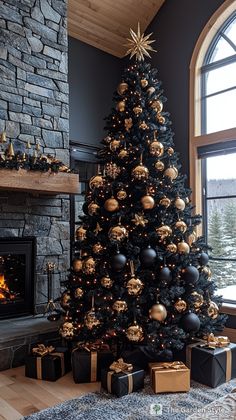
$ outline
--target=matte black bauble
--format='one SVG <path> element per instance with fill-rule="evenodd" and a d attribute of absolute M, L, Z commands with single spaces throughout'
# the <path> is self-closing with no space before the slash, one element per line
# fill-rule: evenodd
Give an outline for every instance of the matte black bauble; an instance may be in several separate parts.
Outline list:
<path fill-rule="evenodd" d="M 121 271 L 125 267 L 127 259 L 126 259 L 125 255 L 121 254 L 122 253 L 117 253 L 111 257 L 110 263 L 113 270 L 118 272 Z"/>
<path fill-rule="evenodd" d="M 203 254 L 202 252 L 198 259 L 200 265 L 206 265 L 208 263 L 209 259 L 208 254 L 203 252 Z"/>
<path fill-rule="evenodd" d="M 172 280 L 172 273 L 170 269 L 166 266 L 165 266 L 163 267 L 162 267 L 160 271 L 159 278 L 161 281 L 165 281 L 168 282 Z"/>
<path fill-rule="evenodd" d="M 194 284 L 198 281 L 199 277 L 199 272 L 195 266 L 191 266 L 186 267 L 183 271 L 182 277 L 185 281 L 189 283 Z"/>
<path fill-rule="evenodd" d="M 140 260 L 142 264 L 146 267 L 152 266 L 155 262 L 155 260 L 157 255 L 155 250 L 149 246 L 148 247 L 142 250 L 140 254 Z"/>
<path fill-rule="evenodd" d="M 184 315 L 181 320 L 181 326 L 185 332 L 196 332 L 199 330 L 200 326 L 200 321 L 197 315 L 191 312 Z"/>

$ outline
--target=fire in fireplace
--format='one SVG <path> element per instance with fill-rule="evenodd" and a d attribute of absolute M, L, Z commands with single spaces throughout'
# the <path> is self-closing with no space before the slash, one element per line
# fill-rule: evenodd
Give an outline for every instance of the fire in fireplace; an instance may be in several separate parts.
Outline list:
<path fill-rule="evenodd" d="M 34 306 L 34 270 L 35 248 L 35 238 L 31 237 L 29 238 L 0 238 L 0 317 L 4 318 L 32 314 Z"/>

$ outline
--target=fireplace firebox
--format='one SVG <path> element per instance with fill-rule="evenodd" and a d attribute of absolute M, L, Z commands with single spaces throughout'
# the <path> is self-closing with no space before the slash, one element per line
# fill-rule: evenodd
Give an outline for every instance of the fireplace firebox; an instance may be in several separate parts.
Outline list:
<path fill-rule="evenodd" d="M 32 314 L 34 310 L 34 277 L 35 257 L 36 241 L 34 237 L 18 238 L 11 237 L 13 238 L 0 238 L 0 318 L 8 318 Z"/>

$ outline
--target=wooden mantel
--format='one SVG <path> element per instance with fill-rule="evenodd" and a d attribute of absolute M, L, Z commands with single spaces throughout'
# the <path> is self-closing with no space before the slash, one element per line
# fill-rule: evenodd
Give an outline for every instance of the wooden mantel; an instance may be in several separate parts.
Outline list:
<path fill-rule="evenodd" d="M 57 173 L 49 171 L 48 172 L 44 172 L 21 169 L 18 170 L 14 169 L 0 169 L 0 190 L 17 191 L 22 191 L 40 194 L 50 194 L 54 195 L 63 194 L 79 194 L 79 175 L 70 173 L 62 172 L 57 172 Z"/>

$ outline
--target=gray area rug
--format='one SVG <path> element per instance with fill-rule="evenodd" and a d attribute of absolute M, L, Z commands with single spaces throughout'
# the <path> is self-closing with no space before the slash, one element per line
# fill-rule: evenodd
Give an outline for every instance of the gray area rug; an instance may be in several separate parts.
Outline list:
<path fill-rule="evenodd" d="M 214 403 L 221 398 L 229 395 L 236 386 L 236 380 L 233 380 L 214 389 L 199 384 L 195 382 L 191 382 L 191 387 L 190 392 L 186 393 L 162 394 L 154 394 L 150 386 L 148 381 L 146 381 L 145 388 L 139 392 L 134 393 L 118 398 L 104 391 L 92 393 L 67 401 L 48 409 L 39 412 L 29 416 L 24 417 L 25 420 L 76 420 L 80 419 L 87 420 L 150 420 L 156 417 L 157 419 L 166 420 L 177 419 L 175 420 L 198 419 L 205 419 L 209 413 L 207 406 L 211 407 L 211 419 L 229 419 L 228 413 L 224 411 L 224 406 L 223 402 L 219 405 L 220 411 Z"/>

